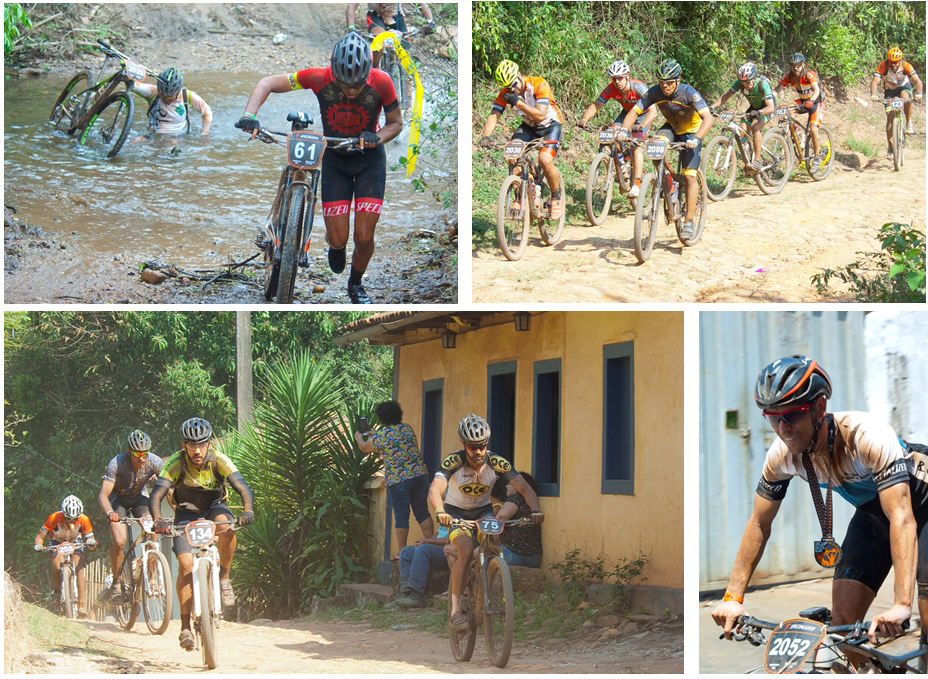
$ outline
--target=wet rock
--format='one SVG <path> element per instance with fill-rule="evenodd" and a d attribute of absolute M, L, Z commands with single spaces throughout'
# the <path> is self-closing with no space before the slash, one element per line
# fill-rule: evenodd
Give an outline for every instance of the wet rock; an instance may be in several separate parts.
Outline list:
<path fill-rule="evenodd" d="M 153 285 L 161 285 L 167 277 L 164 273 L 150 269 L 144 269 L 141 274 L 141 278 L 143 282 Z"/>
<path fill-rule="evenodd" d="M 65 250 L 66 248 L 66 244 L 62 242 L 62 243 L 59 244 L 60 249 Z"/>
<path fill-rule="evenodd" d="M 620 620 L 618 616 L 614 615 L 608 615 L 602 616 L 598 619 L 598 625 L 605 627 L 614 627 L 618 625 Z"/>
<path fill-rule="evenodd" d="M 661 620 L 661 616 L 653 615 L 646 615 L 642 614 L 638 615 L 629 616 L 629 620 L 637 623 L 644 624 Z"/>
<path fill-rule="evenodd" d="M 35 78 L 42 77 L 44 74 L 42 70 L 37 68 L 24 68 L 19 70 L 18 74 L 20 78 Z"/>
<path fill-rule="evenodd" d="M 317 294 L 325 292 L 326 288 L 325 286 L 316 284 L 318 285 L 313 285 L 312 293 Z"/>

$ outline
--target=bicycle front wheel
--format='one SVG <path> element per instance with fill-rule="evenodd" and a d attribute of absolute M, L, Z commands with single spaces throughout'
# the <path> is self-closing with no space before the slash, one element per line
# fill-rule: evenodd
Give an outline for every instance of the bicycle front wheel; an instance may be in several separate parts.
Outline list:
<path fill-rule="evenodd" d="M 201 615 L 199 621 L 203 662 L 210 669 L 215 669 L 218 664 L 218 641 L 215 621 L 218 614 L 212 584 L 212 564 L 206 558 L 199 562 L 198 573 L 198 583 L 201 606 Z"/>
<path fill-rule="evenodd" d="M 764 167 L 770 166 L 765 170 L 755 174 L 755 180 L 761 190 L 768 195 L 773 195 L 782 191 L 790 176 L 792 169 L 792 156 L 789 150 L 786 138 L 778 129 L 771 129 L 764 134 L 762 141 L 761 162 Z"/>
<path fill-rule="evenodd" d="M 491 663 L 501 669 L 507 665 L 512 647 L 514 628 L 514 605 L 511 578 L 508 566 L 501 556 L 493 556 L 487 565 L 488 608 L 484 613 L 484 629 L 488 653 Z"/>
<path fill-rule="evenodd" d="M 711 140 L 702 153 L 702 164 L 706 179 L 708 196 L 712 200 L 717 202 L 725 199 L 732 189 L 736 174 L 736 150 L 730 136 L 720 136 Z"/>
<path fill-rule="evenodd" d="M 601 225 L 605 220 L 610 209 L 613 187 L 613 176 L 614 168 L 609 151 L 600 153 L 594 157 L 589 169 L 586 187 L 586 208 L 588 221 L 593 225 Z"/>
<path fill-rule="evenodd" d="M 165 633 L 172 618 L 173 596 L 169 584 L 171 582 L 169 561 L 160 551 L 152 550 L 146 550 L 144 565 L 148 580 L 147 584 L 143 586 L 142 595 L 143 611 L 147 626 L 152 634 L 160 635 Z"/>
<path fill-rule="evenodd" d="M 467 629 L 463 631 L 456 631 L 450 627 L 452 604 L 451 596 L 449 590 L 448 603 L 449 632 L 453 656 L 456 661 L 465 662 L 470 660 L 474 650 L 476 638 L 476 627 L 474 607 L 475 587 L 472 579 L 469 575 L 461 598 L 461 613 L 469 623 Z"/>
<path fill-rule="evenodd" d="M 280 276 L 277 299 L 278 304 L 292 304 L 293 296 L 297 272 L 301 241 L 301 234 L 305 204 L 306 187 L 302 185 L 294 185 L 291 190 L 287 222 L 283 236 L 283 245 L 280 266 Z"/>
<path fill-rule="evenodd" d="M 120 91 L 112 94 L 91 108 L 89 121 L 81 134 L 80 143 L 91 149 L 97 154 L 110 158 L 114 157 L 124 144 L 129 134 L 134 112 L 134 101 L 127 91 Z"/>
<path fill-rule="evenodd" d="M 118 624 L 124 629 L 128 631 L 132 629 L 137 619 L 139 611 L 135 601 L 135 589 L 132 570 L 133 553 L 124 553 L 123 558 L 122 574 L 120 580 L 122 584 L 125 595 L 121 604 L 114 604 L 115 611 Z"/>
<path fill-rule="evenodd" d="M 55 103 L 48 120 L 56 125 L 63 120 L 70 132 L 74 123 L 83 113 L 91 95 L 86 91 L 95 85 L 94 75 L 89 71 L 81 71 L 72 78 L 62 91 Z"/>
<path fill-rule="evenodd" d="M 698 243 L 700 239 L 706 219 L 707 202 L 706 197 L 707 193 L 706 180 L 701 168 L 697 172 L 697 196 L 693 219 L 695 227 L 695 233 L 690 239 L 685 240 L 680 236 L 681 232 L 681 228 L 685 217 L 687 205 L 686 193 L 685 189 L 681 187 L 681 195 L 680 216 L 677 222 L 677 232 L 678 238 L 684 246 L 692 246 Z"/>
<path fill-rule="evenodd" d="M 819 145 L 819 154 L 817 158 L 810 157 L 814 154 L 814 149 L 811 134 L 807 137 L 805 144 L 805 155 L 808 159 L 806 165 L 809 175 L 816 181 L 821 181 L 829 175 L 833 167 L 835 159 L 834 152 L 834 148 L 830 131 L 824 126 L 820 126 L 818 131 Z"/>
<path fill-rule="evenodd" d="M 74 576 L 72 572 L 69 568 L 62 568 L 61 571 L 62 588 L 61 592 L 64 609 L 64 614 L 67 619 L 74 619 L 78 616 L 76 614 L 77 602 L 74 596 L 73 589 L 74 585 L 73 580 Z"/>
<path fill-rule="evenodd" d="M 894 157 L 893 159 L 895 172 L 902 169 L 904 160 L 903 156 L 904 152 L 904 127 L 900 120 L 898 112 L 894 117 L 892 125 L 892 133 Z"/>
<path fill-rule="evenodd" d="M 655 240 L 660 211 L 659 203 L 660 199 L 660 193 L 655 173 L 648 173 L 642 180 L 638 199 L 635 211 L 634 234 L 634 245 L 636 257 L 640 263 L 644 263 L 649 258 Z"/>
<path fill-rule="evenodd" d="M 556 170 L 558 173 L 561 196 L 561 212 L 560 216 L 556 221 L 546 216 L 538 220 L 539 231 L 543 242 L 547 245 L 554 245 L 559 241 L 562 235 L 566 219 L 567 205 L 567 193 L 560 173 Z M 547 207 L 543 207 L 543 211 L 548 211 L 553 200 L 553 195 L 546 184 L 541 183 L 542 199 L 542 205 Z"/>
<path fill-rule="evenodd" d="M 531 199 L 524 195 L 522 177 L 515 175 L 509 175 L 504 181 L 501 187 L 497 207 L 497 232 L 499 245 L 505 257 L 511 261 L 518 261 L 523 254 L 527 244 L 529 223 L 529 207 L 526 202 Z M 518 210 L 513 209 L 513 204 L 518 205 Z"/>

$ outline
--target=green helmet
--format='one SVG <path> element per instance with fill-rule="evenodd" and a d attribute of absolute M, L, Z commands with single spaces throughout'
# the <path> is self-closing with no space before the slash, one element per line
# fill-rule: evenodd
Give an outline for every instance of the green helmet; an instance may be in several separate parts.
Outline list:
<path fill-rule="evenodd" d="M 656 73 L 659 80 L 676 80 L 680 78 L 682 72 L 682 68 L 676 60 L 672 59 L 665 59 L 659 66 Z"/>
<path fill-rule="evenodd" d="M 517 78 L 519 74 L 519 68 L 514 62 L 507 60 L 502 60 L 495 71 L 495 78 L 498 84 L 502 87 L 509 87 Z"/>

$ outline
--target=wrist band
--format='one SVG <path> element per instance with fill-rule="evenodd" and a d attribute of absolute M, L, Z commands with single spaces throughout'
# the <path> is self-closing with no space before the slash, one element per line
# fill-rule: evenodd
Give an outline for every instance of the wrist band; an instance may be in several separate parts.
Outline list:
<path fill-rule="evenodd" d="M 356 30 L 356 26 L 354 25 L 350 25 L 348 26 L 349 30 Z"/>
<path fill-rule="evenodd" d="M 738 603 L 743 604 L 744 598 L 735 596 L 728 592 L 726 592 L 723 598 L 723 602 L 733 601 L 737 601 Z"/>
<path fill-rule="evenodd" d="M 243 116 L 244 118 L 245 116 L 249 117 L 254 120 L 255 118 L 256 120 L 256 114 L 253 114 L 245 112 Z"/>

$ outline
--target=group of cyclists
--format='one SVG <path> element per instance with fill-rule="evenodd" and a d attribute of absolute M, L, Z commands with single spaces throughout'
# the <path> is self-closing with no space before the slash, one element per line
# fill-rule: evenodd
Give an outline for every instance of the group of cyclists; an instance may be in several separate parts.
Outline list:
<path fill-rule="evenodd" d="M 810 134 L 816 159 L 822 155 L 817 134 L 825 112 L 825 97 L 818 74 L 807 65 L 804 54 L 796 53 L 788 57 L 789 68 L 774 88 L 766 76 L 759 74 L 756 64 L 748 61 L 737 70 L 737 81 L 709 106 L 695 87 L 682 82 L 682 66 L 674 59 L 664 59 L 656 69 L 657 84 L 650 87 L 643 81 L 633 78 L 631 66 L 624 60 L 616 60 L 605 70 L 610 82 L 595 101 L 586 108 L 575 124 L 582 129 L 611 98 L 623 109 L 612 123 L 621 127 L 617 139 L 646 138 L 658 111 L 666 120 L 653 137 L 685 143 L 681 158 L 686 195 L 686 216 L 681 236 L 685 241 L 695 233 L 693 220 L 698 190 L 697 173 L 701 160 L 702 141 L 714 123 L 713 111 L 740 91 L 748 101 L 746 130 L 753 138 L 755 160 L 747 172 L 760 170 L 762 130 L 776 112 L 776 97 L 784 88 L 793 87 L 797 96 L 793 103 L 810 116 Z M 558 219 L 564 208 L 560 175 L 554 163 L 562 137 L 563 114 L 557 108 L 550 84 L 542 77 L 523 75 L 516 63 L 502 59 L 495 71 L 495 80 L 501 88 L 484 126 L 479 143 L 484 148 L 492 147 L 491 135 L 506 108 L 511 106 L 522 118 L 522 123 L 510 139 L 517 140 L 543 139 L 544 146 L 539 152 L 539 160 L 552 191 L 550 218 Z M 913 83 L 916 89 L 913 99 L 922 100 L 923 86 L 911 64 L 904 61 L 902 51 L 894 46 L 877 68 L 871 84 L 872 99 L 878 102 L 877 85 L 883 81 L 884 98 L 901 97 L 906 100 L 905 113 L 908 134 L 914 131 L 911 103 Z M 637 146 L 632 157 L 634 184 L 628 194 L 632 199 L 639 195 L 643 167 L 642 149 Z M 892 158 L 891 126 L 887 123 L 888 155 Z M 516 200 L 509 208 L 515 213 L 522 208 Z"/>

